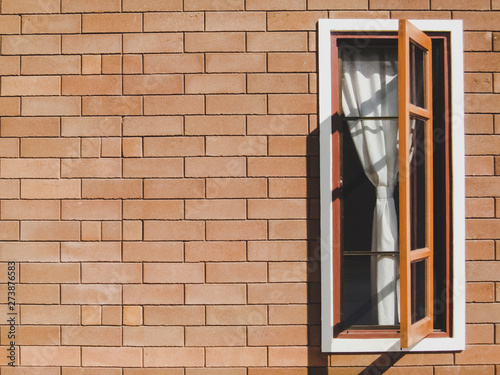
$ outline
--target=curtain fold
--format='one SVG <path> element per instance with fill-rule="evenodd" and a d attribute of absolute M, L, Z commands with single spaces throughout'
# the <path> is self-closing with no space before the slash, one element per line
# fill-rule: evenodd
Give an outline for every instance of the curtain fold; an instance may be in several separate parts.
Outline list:
<path fill-rule="evenodd" d="M 396 119 L 358 119 L 348 120 L 347 117 L 392 117 L 398 115 L 397 50 L 385 49 L 364 49 L 357 53 L 342 53 L 342 109 L 347 120 L 347 125 L 365 174 L 376 189 L 376 202 L 374 213 L 372 231 L 372 252 L 398 251 L 398 219 L 393 195 L 398 175 L 398 123 Z M 372 255 L 371 268 L 372 300 L 377 304 L 373 311 L 377 316 L 375 320 L 380 325 L 394 325 L 399 323 L 399 260 L 396 256 Z"/>

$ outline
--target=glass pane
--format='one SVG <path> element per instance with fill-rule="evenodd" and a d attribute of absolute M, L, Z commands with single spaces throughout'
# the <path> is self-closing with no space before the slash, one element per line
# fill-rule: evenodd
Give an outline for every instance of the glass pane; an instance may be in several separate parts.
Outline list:
<path fill-rule="evenodd" d="M 422 120 L 412 118 L 410 124 L 410 202 L 410 219 L 411 241 L 411 249 L 414 250 L 426 247 L 426 238 L 425 227 L 426 221 L 425 198 L 426 194 L 425 183 L 425 130 L 426 122 Z"/>
<path fill-rule="evenodd" d="M 425 80 L 424 71 L 424 51 L 413 43 L 410 43 L 410 102 L 418 107 L 425 108 L 424 85 Z"/>
<path fill-rule="evenodd" d="M 342 304 L 341 308 L 342 324 L 344 329 L 354 326 L 370 325 L 377 326 L 395 326 L 399 325 L 398 314 L 399 309 L 398 276 L 399 260 L 398 256 L 362 255 L 351 255 L 345 254 L 343 258 L 342 271 L 343 269 L 342 280 L 341 298 Z M 384 317 L 378 316 L 379 304 L 386 306 L 391 306 L 393 311 L 387 311 Z M 392 321 L 388 320 L 387 316 L 392 317 Z M 380 282 L 384 280 L 384 285 Z"/>
<path fill-rule="evenodd" d="M 426 287 L 426 261 L 422 260 L 411 264 L 411 293 L 412 305 L 411 320 L 413 324 L 426 317 L 426 297 L 425 293 Z"/>

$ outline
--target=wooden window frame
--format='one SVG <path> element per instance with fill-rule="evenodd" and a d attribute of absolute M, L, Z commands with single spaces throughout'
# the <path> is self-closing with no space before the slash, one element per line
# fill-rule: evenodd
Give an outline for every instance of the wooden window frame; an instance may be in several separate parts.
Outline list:
<path fill-rule="evenodd" d="M 398 20 L 320 20 L 318 26 L 319 53 L 320 139 L 321 206 L 322 280 L 322 351 L 327 352 L 372 352 L 395 351 L 447 351 L 462 350 L 465 345 L 465 240 L 464 177 L 463 78 L 463 52 L 462 21 L 432 20 L 409 21 L 424 32 L 445 33 L 449 36 L 451 54 L 450 59 L 450 95 L 452 99 L 450 104 L 452 161 L 450 175 L 453 201 L 451 203 L 453 215 L 451 222 L 452 229 L 451 262 L 452 273 L 448 273 L 454 288 L 449 296 L 451 323 L 447 321 L 447 334 L 434 333 L 411 347 L 404 348 L 397 332 L 389 330 L 371 330 L 339 332 L 337 325 L 340 318 L 339 302 L 340 264 L 335 261 L 335 252 L 339 247 L 339 233 L 335 233 L 334 212 L 338 210 L 338 200 L 332 199 L 336 193 L 335 189 L 336 163 L 332 162 L 340 157 L 334 127 L 336 123 L 333 108 L 339 101 L 338 94 L 332 88 L 335 78 L 332 74 L 338 59 L 332 58 L 332 33 L 363 34 L 363 38 L 385 33 L 398 32 Z"/>

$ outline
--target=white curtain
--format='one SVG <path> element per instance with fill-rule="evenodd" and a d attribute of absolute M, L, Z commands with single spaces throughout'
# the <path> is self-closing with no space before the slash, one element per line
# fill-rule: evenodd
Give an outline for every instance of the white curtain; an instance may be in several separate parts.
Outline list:
<path fill-rule="evenodd" d="M 358 119 L 347 122 L 350 133 L 365 174 L 377 190 L 372 230 L 372 252 L 398 251 L 398 228 L 396 208 L 393 195 L 398 173 L 398 123 L 396 119 L 376 119 L 372 120 Z M 397 50 L 387 49 L 372 49 L 366 48 L 357 53 L 343 53 L 342 58 L 343 73 L 342 80 L 342 106 L 345 117 L 398 116 Z M 372 259 L 371 272 L 372 296 L 377 306 L 373 310 L 377 316 L 375 321 L 380 325 L 394 325 L 399 323 L 399 269 L 398 258 L 394 256 L 374 255 Z"/>

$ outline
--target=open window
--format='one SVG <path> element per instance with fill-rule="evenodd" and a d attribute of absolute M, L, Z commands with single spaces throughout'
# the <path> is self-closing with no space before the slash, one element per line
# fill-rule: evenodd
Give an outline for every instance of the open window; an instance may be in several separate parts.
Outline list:
<path fill-rule="evenodd" d="M 353 20 L 319 20 L 321 205 L 322 281 L 322 351 L 339 352 L 461 350 L 465 342 L 464 254 L 463 81 L 462 30 L 459 21 Z"/>

